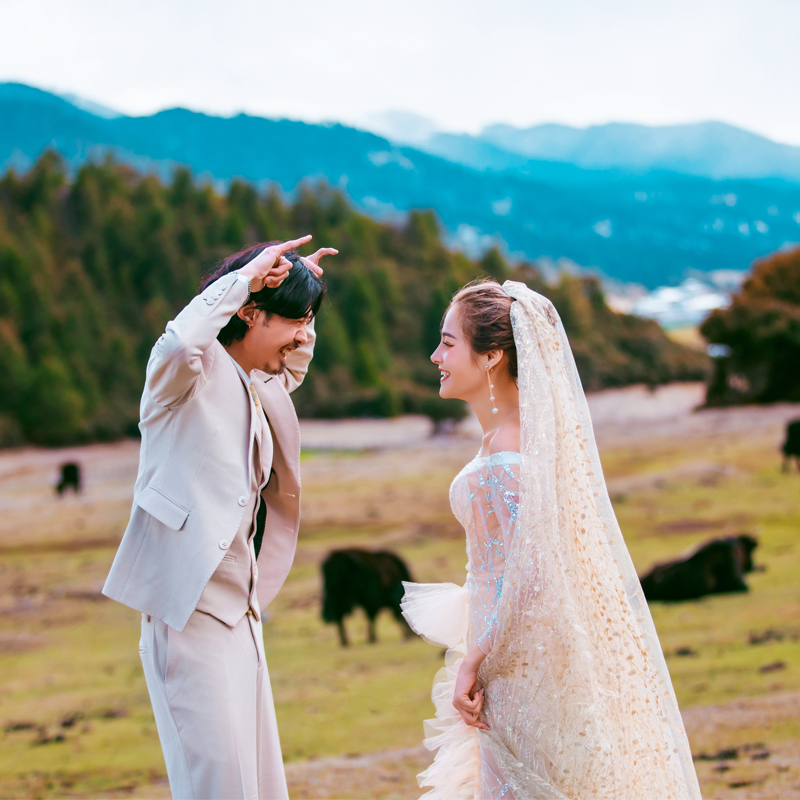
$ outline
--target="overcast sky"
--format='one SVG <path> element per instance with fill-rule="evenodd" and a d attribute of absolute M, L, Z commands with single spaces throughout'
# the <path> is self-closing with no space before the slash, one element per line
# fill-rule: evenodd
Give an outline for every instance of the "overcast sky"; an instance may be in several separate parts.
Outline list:
<path fill-rule="evenodd" d="M 521 126 L 553 121 L 582 126 L 616 120 L 660 124 L 721 120 L 800 146 L 800 45 L 800 1 L 781 0 L 469 0 L 190 0 L 0 0 L 0 80 L 14 80 L 61 92 L 72 92 L 130 114 L 145 114 L 176 105 L 223 115 L 244 111 L 258 115 L 357 123 L 375 112 L 398 108 L 433 118 L 443 129 L 477 131 L 486 124 L 505 122 Z"/>

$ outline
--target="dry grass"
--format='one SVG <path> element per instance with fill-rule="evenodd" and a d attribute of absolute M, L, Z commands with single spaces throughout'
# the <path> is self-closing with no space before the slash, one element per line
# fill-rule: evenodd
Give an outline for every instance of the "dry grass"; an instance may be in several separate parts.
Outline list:
<path fill-rule="evenodd" d="M 757 531 L 761 542 L 756 558 L 767 570 L 751 575 L 751 593 L 653 609 L 695 753 L 706 797 L 800 798 L 800 601 L 796 577 L 800 564 L 800 476 L 779 474 L 777 449 L 784 420 L 800 413 L 792 406 L 689 413 L 700 397 L 697 387 L 670 387 L 655 394 L 636 389 L 594 396 L 592 403 L 606 474 L 632 555 L 639 569 L 723 532 Z M 139 620 L 135 612 L 102 599 L 98 593 L 128 516 L 138 445 L 126 443 L 60 451 L 26 450 L 0 452 L 0 723 L 4 728 L 0 765 L 0 797 L 168 797 L 163 764 L 136 648 Z M 440 654 L 420 641 L 403 642 L 392 619 L 380 619 L 378 646 L 366 645 L 363 618 L 348 622 L 355 645 L 345 652 L 337 646 L 335 631 L 319 622 L 319 561 L 332 546 L 392 547 L 407 559 L 418 581 L 463 581 L 466 558 L 462 531 L 452 518 L 446 498 L 449 481 L 476 449 L 468 421 L 459 436 L 429 441 L 424 422 L 391 423 L 389 449 L 380 446 L 380 425 L 305 426 L 304 442 L 318 447 L 347 442 L 353 451 L 305 453 L 303 525 L 295 569 L 273 608 L 265 638 L 292 797 L 389 798 L 418 796 L 414 776 L 428 761 L 420 746 L 421 720 L 431 713 L 429 690 Z M 88 479 L 84 497 L 55 500 L 50 480 L 58 463 L 80 460 Z"/>

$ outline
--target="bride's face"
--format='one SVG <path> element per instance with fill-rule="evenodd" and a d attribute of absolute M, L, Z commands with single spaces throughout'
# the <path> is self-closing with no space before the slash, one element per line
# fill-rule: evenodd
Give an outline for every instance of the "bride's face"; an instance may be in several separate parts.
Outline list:
<path fill-rule="evenodd" d="M 437 365 L 440 371 L 440 397 L 447 399 L 460 399 L 468 401 L 479 392 L 487 389 L 485 372 L 477 361 L 475 354 L 464 335 L 459 321 L 458 306 L 452 306 L 444 318 L 439 346 L 431 356 L 432 362 Z"/>

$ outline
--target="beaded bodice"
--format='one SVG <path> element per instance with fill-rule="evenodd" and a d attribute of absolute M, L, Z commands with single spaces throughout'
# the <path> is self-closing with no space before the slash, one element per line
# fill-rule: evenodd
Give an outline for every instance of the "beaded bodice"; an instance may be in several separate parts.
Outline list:
<path fill-rule="evenodd" d="M 451 483 L 450 500 L 453 513 L 465 529 L 468 555 L 467 575 L 472 621 L 470 628 L 469 647 L 477 645 L 486 653 L 490 652 L 497 633 L 497 613 L 502 591 L 506 560 L 517 522 L 521 457 L 519 453 L 503 451 L 486 457 L 478 456 L 466 465 Z"/>

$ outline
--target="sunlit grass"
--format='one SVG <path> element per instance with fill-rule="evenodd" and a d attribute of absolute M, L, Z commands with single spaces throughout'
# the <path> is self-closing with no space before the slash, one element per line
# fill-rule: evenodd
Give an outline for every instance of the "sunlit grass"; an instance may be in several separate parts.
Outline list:
<path fill-rule="evenodd" d="M 450 449 L 304 456 L 304 525 L 295 567 L 271 611 L 264 638 L 286 761 L 336 754 L 361 753 L 420 744 L 423 719 L 431 715 L 430 687 L 442 653 L 418 640 L 402 641 L 400 628 L 387 614 L 380 618 L 378 645 L 366 644 L 366 621 L 359 615 L 347 621 L 352 647 L 340 649 L 335 628 L 319 620 L 319 563 L 329 549 L 341 546 L 389 547 L 402 554 L 418 581 L 463 581 L 466 556 L 463 537 L 450 514 L 447 493 L 450 480 L 475 449 L 466 445 Z M 92 528 L 80 524 L 80 505 L 64 506 L 63 523 L 71 533 L 58 526 L 59 509 L 46 508 L 44 529 L 33 512 L 26 518 L 35 552 L 6 535 L 0 554 L 3 612 L 0 616 L 0 720 L 7 729 L 0 750 L 0 797 L 53 797 L 97 793 L 146 784 L 166 774 L 137 651 L 140 616 L 109 601 L 87 599 L 101 584 L 115 551 L 108 545 L 75 550 L 41 547 L 41 543 L 109 537 L 124 527 L 129 500 L 105 507 L 97 504 L 84 508 Z M 732 441 L 711 437 L 637 445 L 603 452 L 603 462 L 622 529 L 637 568 L 641 571 L 712 536 L 750 532 L 760 538 L 755 561 L 766 569 L 748 576 L 751 592 L 674 605 L 654 604 L 652 611 L 681 705 L 692 706 L 800 689 L 800 475 L 780 475 L 774 443 L 746 433 Z M 784 639 L 751 646 L 748 637 L 772 627 Z M 787 723 L 774 731 L 775 741 L 800 737 L 798 727 Z M 780 662 L 784 666 L 763 673 L 759 668 Z M 693 655 L 675 655 L 683 647 Z"/>

